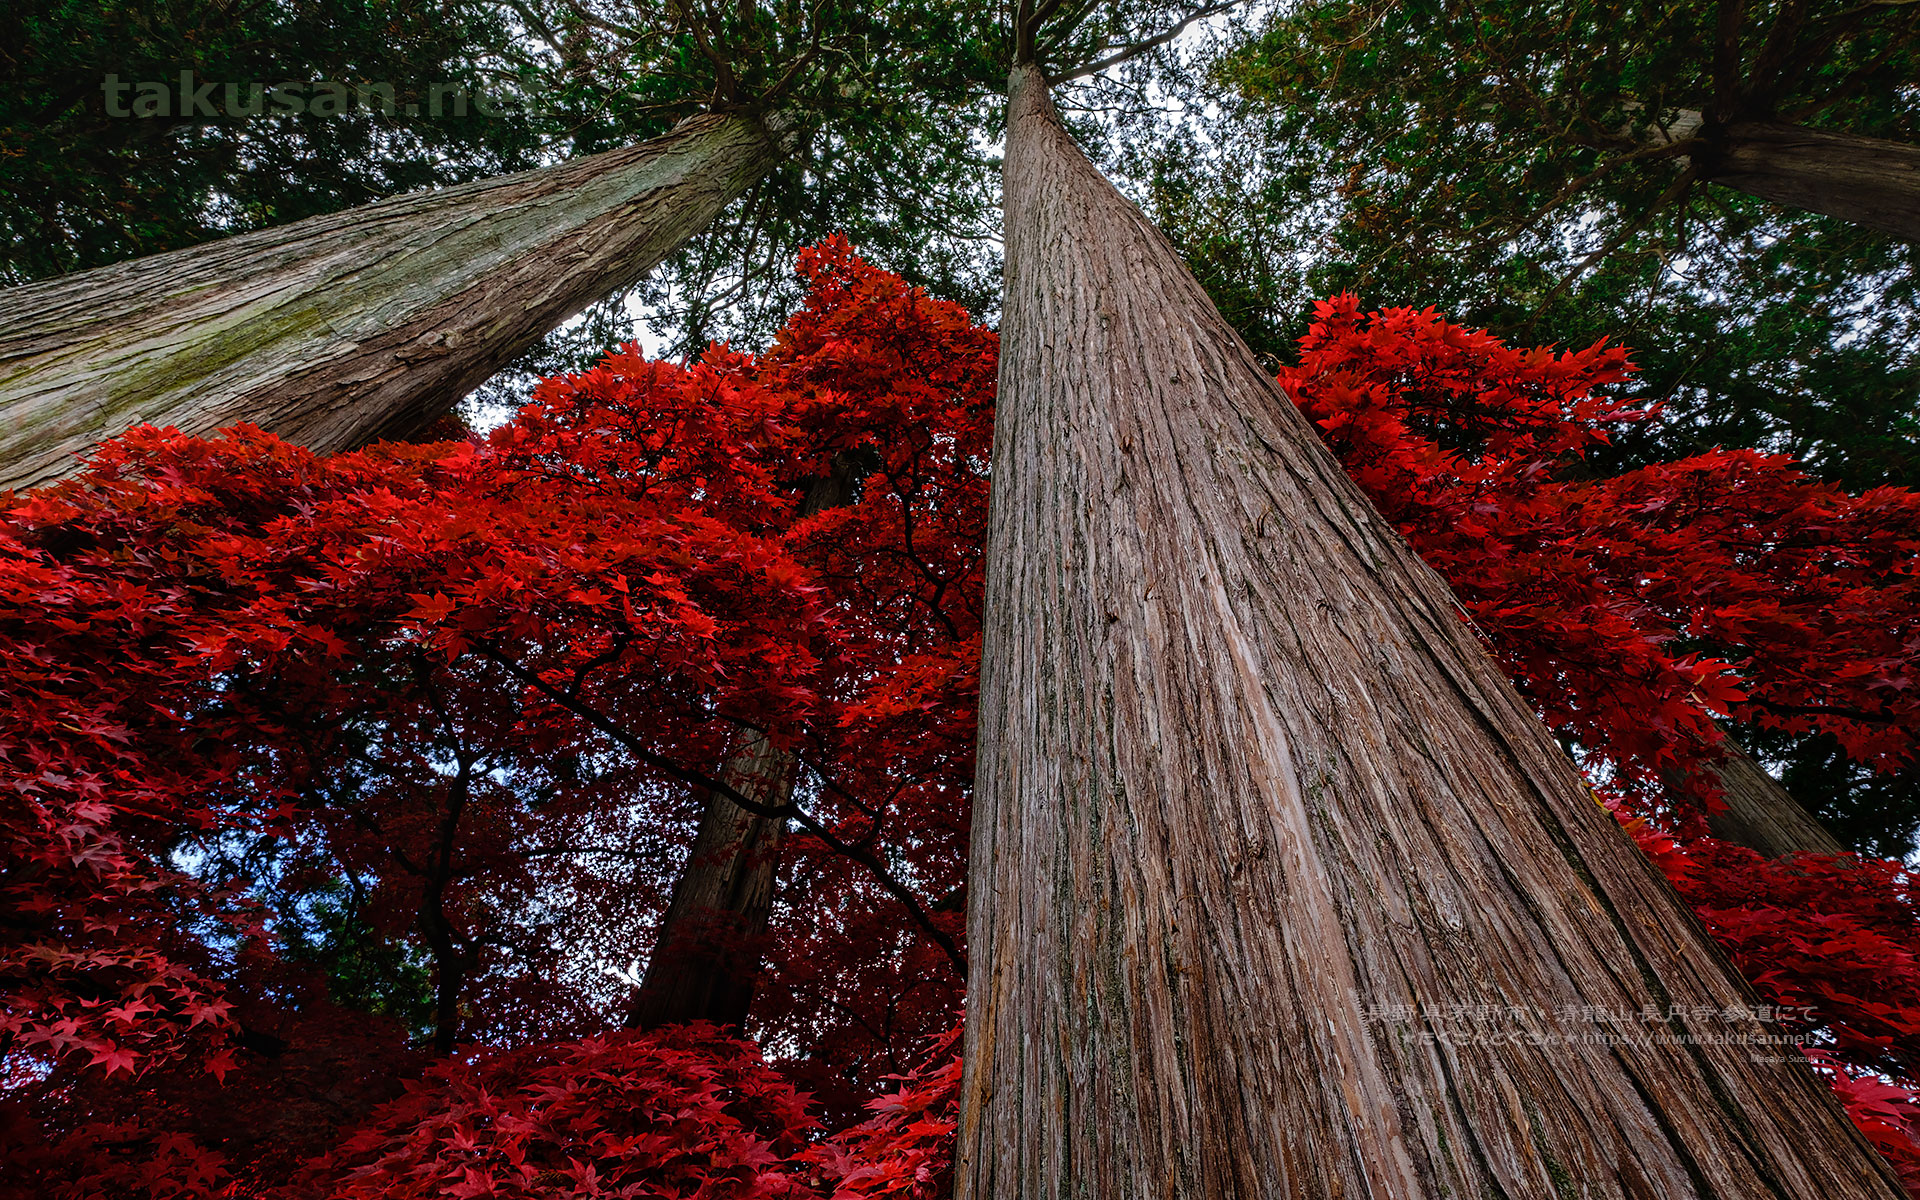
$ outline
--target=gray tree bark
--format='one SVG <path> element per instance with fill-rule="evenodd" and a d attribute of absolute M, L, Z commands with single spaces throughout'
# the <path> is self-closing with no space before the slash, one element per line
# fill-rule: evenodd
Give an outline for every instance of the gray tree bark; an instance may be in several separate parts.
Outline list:
<path fill-rule="evenodd" d="M 744 810 L 724 796 L 707 793 L 695 838 L 661 923 L 642 983 L 628 1011 L 627 1028 L 647 1029 L 701 1019 L 731 1028 L 743 1026 L 754 994 L 774 896 L 778 848 L 785 820 Z M 762 807 L 782 809 L 791 803 L 798 766 L 794 755 L 776 748 L 758 731 L 745 731 L 718 771 L 720 780 Z M 801 518 L 850 502 L 856 475 L 848 460 L 838 459 L 828 474 L 815 480 L 796 514 Z"/>
<path fill-rule="evenodd" d="M 1684 150 L 1700 177 L 1787 206 L 1825 214 L 1912 241 L 1920 241 L 1920 146 L 1777 122 L 1741 121 L 1710 125 L 1698 110 L 1681 109 L 1670 124 L 1650 126 L 1642 135 L 1648 144 L 1671 145 Z M 1638 112 L 1642 105 L 1629 101 L 1627 108 Z"/>
<path fill-rule="evenodd" d="M 1708 151 L 1693 157 L 1705 179 L 1781 204 L 1826 215 L 1920 243 L 1920 146 L 1826 130 L 1769 122 L 1736 122 L 1711 132 Z"/>
<path fill-rule="evenodd" d="M 1741 845 L 1770 858 L 1783 858 L 1802 853 L 1829 855 L 1843 853 L 1846 849 L 1775 779 L 1735 741 L 1727 737 L 1723 755 L 1711 768 L 1721 789 L 1727 809 L 1706 819 L 1712 836 Z"/>
<path fill-rule="evenodd" d="M 709 114 L 690 119 L 660 139 L 552 167 L 388 200 L 287 225 L 0 291 L 0 489 L 32 487 L 73 471 L 77 455 L 143 421 L 201 435 L 243 420 L 321 452 L 414 433 L 568 317 L 603 295 L 632 284 L 707 224 L 779 158 L 778 130 L 743 116 Z"/>
<path fill-rule="evenodd" d="M 1726 1040 L 1767 1036 L 1745 986 L 1472 637 L 1445 585 L 1381 519 L 1215 310 L 1169 244 L 1094 169 L 1061 127 L 1039 74 L 1021 66 L 1011 80 L 1005 172 L 1007 259 L 969 911 L 970 972 L 956 1197 L 965 1200 L 1037 1200 L 1042 1197 L 1735 1198 L 1897 1197 L 1900 1189 L 1795 1052 Z"/>

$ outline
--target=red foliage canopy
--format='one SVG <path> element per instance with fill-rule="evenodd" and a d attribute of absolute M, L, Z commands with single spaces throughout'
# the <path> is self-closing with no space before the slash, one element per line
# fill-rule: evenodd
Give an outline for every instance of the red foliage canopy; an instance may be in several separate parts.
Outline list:
<path fill-rule="evenodd" d="M 811 1195 L 789 1163 L 814 1123 L 793 1086 L 761 1061 L 756 1047 L 699 1023 L 644 1033 L 615 1033 L 585 1041 L 529 1048 L 439 1064 L 403 1098 L 384 1107 L 325 1160 L 310 1169 L 309 1187 L 336 1200 L 457 1200 L 620 1196 L 697 1197 L 701 1200 L 781 1200 Z"/>
<path fill-rule="evenodd" d="M 1281 373 L 1281 383 L 1322 430 L 1344 465 L 1425 559 L 1446 577 L 1497 655 L 1547 718 L 1629 786 L 1655 797 L 1679 780 L 1710 801 L 1700 766 L 1718 755 L 1714 714 L 1789 732 L 1830 731 L 1858 760 L 1891 769 L 1913 761 L 1920 711 L 1915 665 L 1920 643 L 1920 495 L 1887 486 L 1856 497 L 1800 473 L 1788 458 L 1722 449 L 1597 480 L 1581 469 L 1581 457 L 1623 423 L 1657 420 L 1659 408 L 1605 390 L 1631 375 L 1625 352 L 1602 344 L 1566 353 L 1509 348 L 1489 334 L 1448 324 L 1430 310 L 1392 309 L 1364 316 L 1351 295 L 1320 303 L 1298 366 Z"/>
<path fill-rule="evenodd" d="M 801 755 L 807 769 L 764 1025 L 848 1112 L 927 1035 L 948 1025 L 959 994 L 960 895 L 995 339 L 961 313 L 865 265 L 838 241 L 802 261 L 815 294 L 764 357 L 715 350 L 685 368 L 616 353 L 593 371 L 546 382 L 517 418 L 484 440 L 318 458 L 244 426 L 209 440 L 139 429 L 105 449 L 85 475 L 10 506 L 0 573 L 0 663 L 18 682 L 0 756 L 16 805 L 0 813 L 0 831 L 33 867 L 3 881 L 38 924 L 5 929 L 7 1049 L 36 1119 L 167 1177 L 254 1178 L 181 1098 L 196 1089 L 172 1063 L 229 1071 L 236 1052 L 185 1042 L 202 1025 L 237 1037 L 246 1078 L 295 1080 L 315 1044 L 274 1048 L 272 998 L 296 1002 L 282 974 L 247 970 L 322 888 L 345 889 L 371 937 L 413 945 L 432 975 L 439 1047 L 476 1036 L 524 1046 L 605 1022 L 608 986 L 580 976 L 582 942 L 645 926 L 634 864 L 670 863 L 686 829 L 688 785 L 706 782 L 733 729 L 750 723 Z M 796 523 L 797 497 L 833 456 L 855 456 L 865 480 L 856 504 Z M 110 1096 L 146 1128 L 99 1129 L 84 1110 Z"/>
<path fill-rule="evenodd" d="M 204 440 L 143 428 L 109 445 L 80 478 L 10 503 L 0 536 L 0 832 L 10 856 L 0 895 L 19 916 L 0 926 L 0 1039 L 11 1073 L 4 1150 L 53 1194 L 408 1195 L 939 1196 L 946 1185 L 958 1077 L 956 1010 L 996 339 L 960 312 L 861 262 L 838 240 L 802 257 L 810 298 L 764 355 L 715 348 L 693 365 L 646 362 L 630 347 L 588 372 L 546 381 L 519 415 L 486 438 L 319 458 L 244 426 Z M 1766 999 L 1792 1013 L 1865 1133 L 1911 1171 L 1920 1017 L 1913 878 L 1897 866 L 1847 858 L 1778 864 L 1698 836 L 1720 716 L 1788 732 L 1823 731 L 1882 769 L 1913 761 L 1913 659 L 1920 650 L 1920 497 L 1888 488 L 1852 498 L 1762 454 L 1728 450 L 1598 479 L 1581 458 L 1617 425 L 1657 416 L 1613 392 L 1630 377 L 1622 350 L 1520 351 L 1411 309 L 1367 315 L 1346 297 L 1327 303 L 1284 383 L 1360 482 L 1460 595 L 1467 614 L 1543 713 L 1641 818 L 1633 829 Z M 604 968 L 643 946 L 702 788 L 743 724 L 797 756 L 802 774 L 754 1025 L 777 1061 L 707 1027 L 600 1036 L 620 999 Z M 353 1017 L 290 949 L 320 914 L 336 912 L 367 946 L 408 958 L 432 992 L 419 1029 L 441 1060 L 397 1100 L 400 1028 Z M 209 1115 L 229 1097 L 263 1110 L 314 1092 L 323 1071 L 342 1084 L 301 1122 L 313 1141 L 249 1137 Z M 840 462 L 862 478 L 852 504 L 799 518 L 806 483 Z M 795 1084 L 819 1097 L 826 1136 Z"/>

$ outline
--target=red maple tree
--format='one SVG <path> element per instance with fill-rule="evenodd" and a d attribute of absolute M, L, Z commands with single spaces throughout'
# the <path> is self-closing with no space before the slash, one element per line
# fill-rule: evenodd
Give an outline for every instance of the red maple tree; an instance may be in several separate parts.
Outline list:
<path fill-rule="evenodd" d="M 0 531 L 0 668 L 9 678 L 0 748 L 11 921 L 0 929 L 0 1037 L 11 1073 L 0 1150 L 38 1195 L 479 1195 L 940 1196 L 948 1184 L 957 1092 L 965 863 L 996 342 L 990 330 L 867 264 L 837 239 L 802 257 L 809 298 L 763 355 L 715 347 L 694 364 L 651 363 L 628 347 L 589 372 L 547 380 L 515 418 L 485 437 L 319 458 L 244 426 L 204 440 L 143 428 L 105 447 L 82 477 L 10 503 Z M 1581 453 L 1657 410 L 1628 398 L 1623 350 L 1523 351 L 1411 309 L 1365 315 L 1348 297 L 1328 302 L 1283 383 L 1414 547 L 1451 581 L 1474 625 L 1788 1028 L 1806 1037 L 1861 1129 L 1914 1180 L 1920 1016 L 1912 875 L 1854 856 L 1775 862 L 1702 836 L 1721 721 L 1832 735 L 1860 761 L 1890 770 L 1913 761 L 1912 661 L 1920 649 L 1920 498 L 1891 488 L 1849 497 L 1772 456 L 1725 450 L 1601 479 Z M 793 756 L 800 774 L 751 1026 L 771 1055 L 708 1026 L 609 1034 L 622 985 L 606 970 L 645 947 L 715 767 L 744 726 Z M 414 985 L 352 994 L 339 962 L 301 941 L 331 920 Z M 799 516 L 808 481 L 839 467 L 860 480 L 850 503 Z M 264 1131 L 216 1116 L 236 1108 L 288 1114 Z"/>
<path fill-rule="evenodd" d="M 707 783 L 732 731 L 749 723 L 801 757 L 809 772 L 785 887 L 795 898 L 769 973 L 765 1025 L 792 1038 L 796 1072 L 835 1089 L 849 1111 L 929 1032 L 945 1026 L 960 994 L 958 938 L 980 555 L 994 337 L 833 243 L 802 262 L 815 294 L 769 353 L 756 359 L 719 348 L 685 368 L 619 353 L 588 373 L 547 382 L 514 420 L 484 440 L 317 458 L 244 426 L 208 440 L 138 429 L 103 451 L 87 474 L 12 506 L 5 622 L 17 705 L 3 759 L 27 800 L 4 832 L 52 869 L 7 880 L 26 909 L 50 916 L 8 945 L 10 1042 L 35 1101 L 13 1112 L 167 1175 L 244 1181 L 256 1173 L 196 1117 L 176 1062 L 288 1082 L 331 1036 L 305 1027 L 297 1044 L 257 1052 L 286 981 L 246 969 L 320 886 L 351 885 L 354 917 L 375 940 L 410 942 L 432 979 L 430 1043 L 549 1044 L 605 1021 L 604 986 L 567 967 L 586 937 L 643 927 L 651 892 L 634 884 L 635 864 L 670 863 L 686 828 L 688 787 Z M 855 505 L 796 522 L 800 486 L 835 455 L 859 455 L 865 484 Z M 82 1110 L 109 1095 L 137 1120 L 103 1131 Z M 186 1047 L 201 1023 L 239 1037 L 236 1048 Z M 84 767 L 100 786 L 60 792 Z M 167 992 L 127 964 L 166 972 Z"/>

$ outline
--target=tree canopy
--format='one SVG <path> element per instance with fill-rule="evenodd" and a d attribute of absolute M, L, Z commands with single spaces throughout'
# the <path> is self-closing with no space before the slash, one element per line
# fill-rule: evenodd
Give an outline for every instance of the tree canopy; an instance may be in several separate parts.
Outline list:
<path fill-rule="evenodd" d="M 1720 129 L 1743 120 L 1778 120 L 1910 143 L 1920 142 L 1913 10 L 1897 5 L 1723 3 L 1706 5 L 1315 2 L 1279 9 L 1260 31 L 1212 62 L 1203 97 L 1226 110 L 1185 144 L 1148 150 L 1152 208 L 1256 348 L 1285 358 L 1313 300 L 1351 288 L 1368 304 L 1431 306 L 1509 337 L 1579 346 L 1606 335 L 1634 346 L 1646 386 L 1668 401 L 1667 418 L 1621 437 L 1609 460 L 1651 462 L 1725 444 L 1791 453 L 1817 473 L 1855 487 L 1912 482 L 1920 383 L 1911 351 L 1915 301 L 1912 245 L 1875 231 L 1770 203 L 1720 184 L 1695 159 Z"/>
<path fill-rule="evenodd" d="M 0 1199 L 333 1200 L 449 1196 L 967 1200 L 1011 1191 L 1776 1196 L 1920 1197 L 1920 465 L 1913 245 L 1884 214 L 1920 135 L 1912 4 L 1310 1 L 1296 4 L 745 0 L 357 0 L 344 6 L 50 1 L 6 16 L 7 282 L 25 282 L 338 212 L 399 192 L 566 162 L 713 122 L 769 131 L 744 192 L 660 270 L 494 377 L 474 409 L 397 440 L 319 452 L 245 421 L 206 433 L 136 423 L 57 482 L 0 496 Z M 440 82 L 526 101 L 443 121 L 395 114 L 118 115 L 102 78 L 176 80 L 395 82 L 402 106 Z M 493 288 L 445 329 L 500 328 L 533 308 L 526 289 Z M 1843 153 L 1865 156 L 1857 195 L 1832 184 Z M 537 188 L 506 215 L 558 227 Z M 152 372 L 97 343 L 89 371 Z M 314 337 L 361 344 L 345 310 Z M 400 319 L 368 288 L 354 318 Z"/>
<path fill-rule="evenodd" d="M 88 474 L 15 504 L 9 519 L 8 628 L 14 861 L 43 863 L 10 885 L 33 918 L 9 947 L 9 1051 L 49 1072 L 21 1103 L 74 1165 L 111 1153 L 131 1176 L 270 1190 L 299 1170 L 402 1170 L 381 1138 L 437 1171 L 548 1181 L 674 1169 L 623 1142 L 561 1158 L 535 1140 L 457 1154 L 409 1129 L 481 1129 L 480 1105 L 522 1102 L 449 1066 L 397 1106 L 366 1116 L 426 1061 L 401 1049 L 482 1041 L 510 1055 L 485 1069 L 519 1089 L 611 1076 L 651 1090 L 748 1068 L 731 1042 L 605 1038 L 619 1019 L 621 958 L 642 953 L 686 838 L 689 795 L 742 721 L 795 748 L 805 771 L 751 1028 L 822 1109 L 770 1092 L 778 1118 L 688 1117 L 669 1137 L 732 1138 L 762 1184 L 943 1170 L 957 1070 L 920 1043 L 951 1022 L 971 747 L 994 337 L 833 244 L 802 261 L 811 297 L 764 356 L 716 351 L 685 367 L 618 354 L 588 373 L 549 380 L 514 420 L 483 439 L 320 458 L 243 429 L 210 441 L 139 430 L 106 449 Z M 1350 298 L 1327 303 L 1286 384 L 1351 470 L 1454 586 L 1541 711 L 1587 749 L 1587 764 L 1764 995 L 1838 1045 L 1830 1068 L 1866 1132 L 1898 1151 L 1911 1103 L 1872 1080 L 1910 1077 L 1916 1022 L 1893 971 L 1914 921 L 1898 866 L 1774 868 L 1699 831 L 1713 790 L 1670 781 L 1709 754 L 1715 719 L 1827 725 L 1864 770 L 1907 763 L 1905 704 L 1916 500 L 1890 487 L 1857 498 L 1747 452 L 1590 479 L 1582 456 L 1650 413 L 1598 389 L 1627 375 L 1622 351 L 1519 352 L 1425 312 L 1360 313 Z M 299 1137 L 237 1136 L 192 1097 L 239 1089 L 291 1105 Z M 867 461 L 857 503 L 792 522 L 801 483 L 848 447 Z M 914 1067 L 929 1063 L 867 1126 L 849 1122 L 885 1077 Z M 316 1110 L 302 1095 L 320 1070 L 358 1081 Z M 582 1112 L 669 1104 L 581 1091 Z M 1730 558 L 1747 527 L 1775 550 Z M 124 1119 L 109 1130 L 85 1117 L 111 1103 Z"/>

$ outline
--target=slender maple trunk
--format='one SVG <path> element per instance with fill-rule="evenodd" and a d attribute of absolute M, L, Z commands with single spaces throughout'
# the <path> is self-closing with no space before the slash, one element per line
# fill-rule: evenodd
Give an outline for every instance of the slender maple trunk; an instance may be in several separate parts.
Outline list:
<path fill-rule="evenodd" d="M 418 925 L 433 963 L 434 1013 L 431 1043 L 436 1054 L 449 1054 L 458 1042 L 461 1025 L 460 1004 L 476 959 L 470 950 L 457 944 L 457 934 L 445 911 L 446 880 L 433 877 L 426 882 Z"/>
<path fill-rule="evenodd" d="M 458 398 L 590 302 L 636 281 L 701 229 L 778 159 L 779 152 L 768 126 L 741 115 L 696 116 L 654 141 L 543 169 L 395 198 L 270 229 L 0 291 L 0 489 L 33 486 L 71 472 L 76 455 L 142 421 L 202 434 L 245 420 L 316 450 L 335 451 L 383 437 L 406 436 L 446 411 Z"/>
<path fill-rule="evenodd" d="M 725 798 L 708 793 L 698 831 L 660 927 L 642 984 L 628 1012 L 627 1027 L 643 1030 L 700 1019 L 735 1028 L 744 1023 L 751 1001 L 771 911 L 778 846 L 784 821 L 743 810 Z M 793 756 L 772 746 L 763 735 L 750 731 L 724 761 L 718 777 L 756 803 L 780 809 L 790 804 L 796 775 Z"/>
<path fill-rule="evenodd" d="M 460 1003 L 477 960 L 474 948 L 461 937 L 447 911 L 447 892 L 453 880 L 455 849 L 464 812 L 470 800 L 471 759 L 457 749 L 459 771 L 451 781 L 435 839 L 423 861 L 422 896 L 416 923 L 433 961 L 434 1015 L 432 1045 L 436 1054 L 449 1054 L 458 1041 L 461 1024 Z"/>
<path fill-rule="evenodd" d="M 746 811 L 724 797 L 708 793 L 695 838 L 664 915 L 642 984 L 629 1010 L 626 1025 L 640 1030 L 704 1019 L 729 1028 L 742 1026 L 751 1005 L 770 919 L 783 820 Z M 773 746 L 760 732 L 746 730 L 720 767 L 719 779 L 762 807 L 785 808 L 791 801 L 798 766 L 794 756 Z M 813 484 L 797 512 L 802 518 L 849 502 L 855 475 L 844 458 Z"/>
<path fill-rule="evenodd" d="M 1007 256 L 969 916 L 970 970 L 957 1199 L 1272 1197 L 1895 1198 L 1900 1190 L 1812 1073 L 1789 1049 L 1723 1043 L 1770 1032 L 1741 1011 L 1754 998 L 1476 642 L 1450 593 L 1367 502 L 1211 305 L 1169 244 L 1094 169 L 1063 130 L 1037 71 L 1021 66 L 1011 80 L 1005 175 Z"/>
<path fill-rule="evenodd" d="M 1735 122 L 1713 132 L 1708 140 L 1710 151 L 1695 158 L 1704 178 L 1785 206 L 1806 209 L 1920 243 L 1920 146 L 1827 130 L 1770 122 Z"/>
<path fill-rule="evenodd" d="M 1711 767 L 1723 793 L 1726 811 L 1708 817 L 1708 827 L 1714 837 L 1744 846 L 1772 859 L 1803 853 L 1830 855 L 1844 852 L 1845 848 L 1775 779 L 1732 738 L 1726 738 L 1723 756 Z"/>

